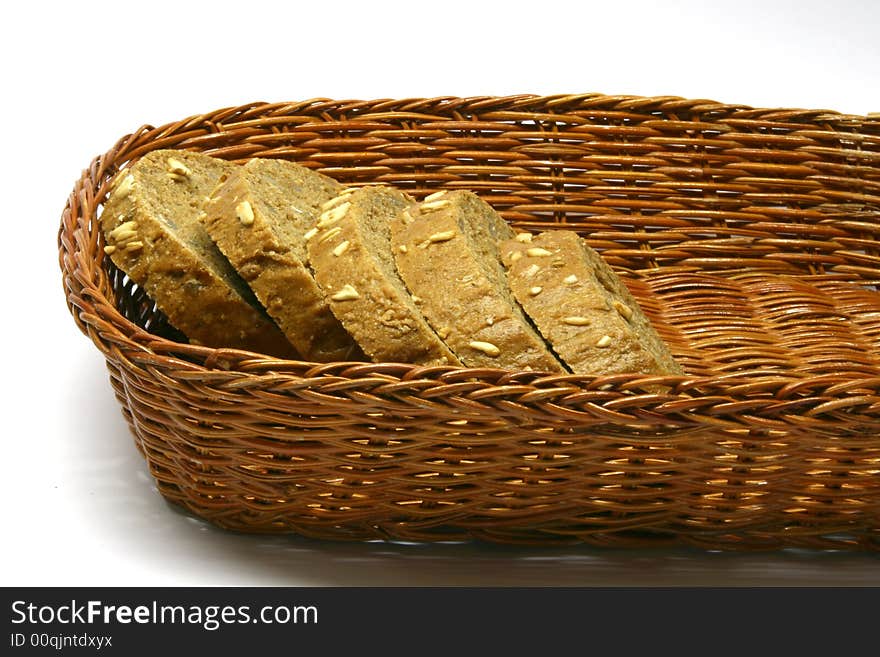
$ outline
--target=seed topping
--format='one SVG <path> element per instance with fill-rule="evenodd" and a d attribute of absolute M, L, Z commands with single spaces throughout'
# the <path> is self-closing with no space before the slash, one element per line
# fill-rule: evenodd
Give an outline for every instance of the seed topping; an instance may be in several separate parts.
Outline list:
<path fill-rule="evenodd" d="M 235 209 L 236 215 L 243 226 L 251 226 L 254 222 L 255 217 L 253 208 L 249 201 L 245 200 L 237 204 Z"/>
<path fill-rule="evenodd" d="M 137 229 L 138 225 L 136 221 L 127 221 L 120 224 L 109 233 L 109 237 L 114 240 L 119 240 L 121 235 L 128 233 L 132 236 L 137 233 L 133 232 Z"/>
<path fill-rule="evenodd" d="M 188 167 L 179 160 L 170 156 L 167 161 L 167 171 L 173 179 L 180 181 L 190 176 L 192 172 Z"/>
<path fill-rule="evenodd" d="M 631 319 L 633 315 L 633 311 L 630 307 L 618 300 L 614 300 L 612 305 L 617 312 L 623 317 L 627 320 Z"/>
<path fill-rule="evenodd" d="M 334 238 L 341 233 L 342 229 L 338 225 L 326 231 L 319 239 L 319 244 Z"/>
<path fill-rule="evenodd" d="M 111 237 L 117 242 L 126 242 L 131 240 L 137 237 L 137 232 L 132 230 L 128 230 L 117 233 L 115 236 L 111 235 Z"/>
<path fill-rule="evenodd" d="M 355 189 L 349 188 L 341 193 L 335 197 L 325 202 L 321 206 L 321 210 L 324 211 L 328 210 L 338 205 L 353 193 Z"/>
<path fill-rule="evenodd" d="M 429 236 L 428 240 L 430 243 L 434 243 L 448 241 L 455 237 L 457 231 L 453 230 L 444 231 L 435 233 Z"/>
<path fill-rule="evenodd" d="M 596 342 L 596 347 L 601 348 L 606 348 L 611 345 L 612 341 L 612 336 L 604 335 Z"/>
<path fill-rule="evenodd" d="M 133 187 L 134 177 L 129 173 L 122 178 L 115 188 L 114 193 L 117 197 L 122 198 L 127 197 Z"/>
<path fill-rule="evenodd" d="M 421 204 L 420 209 L 424 212 L 428 212 L 440 209 L 449 205 L 451 201 L 442 199 L 440 200 L 435 200 L 426 202 Z"/>
<path fill-rule="evenodd" d="M 471 341 L 468 346 L 485 354 L 491 357 L 497 357 L 500 353 L 500 349 L 492 343 L 480 341 Z"/>
<path fill-rule="evenodd" d="M 625 320 L 629 321 L 632 317 L 633 313 L 631 308 L 625 304 L 615 299 L 611 305 L 615 307 L 614 308 Z"/>
<path fill-rule="evenodd" d="M 360 296 L 356 289 L 351 284 L 346 284 L 337 292 L 333 294 L 330 298 L 335 301 L 344 301 L 358 299 Z"/>
<path fill-rule="evenodd" d="M 338 244 L 332 251 L 333 255 L 338 257 L 344 254 L 349 247 L 350 243 L 347 239 Z"/>
<path fill-rule="evenodd" d="M 318 229 L 322 229 L 335 223 L 344 217 L 351 206 L 351 202 L 347 201 L 335 207 L 322 213 L 317 224 Z"/>
<path fill-rule="evenodd" d="M 533 247 L 526 250 L 527 256 L 534 257 L 547 257 L 552 255 L 552 252 L 542 248 L 538 247 Z"/>

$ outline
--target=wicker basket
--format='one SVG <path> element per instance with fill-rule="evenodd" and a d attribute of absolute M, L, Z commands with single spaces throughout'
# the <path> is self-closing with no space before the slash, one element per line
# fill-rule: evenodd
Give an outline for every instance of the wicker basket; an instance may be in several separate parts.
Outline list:
<path fill-rule="evenodd" d="M 63 213 L 59 244 L 67 303 L 78 325 L 105 355 L 113 388 L 162 495 L 220 526 L 250 532 L 287 532 L 334 539 L 483 540 L 510 543 L 582 542 L 611 546 L 689 545 L 726 549 L 802 547 L 880 549 L 880 125 L 880 119 L 822 111 L 755 109 L 702 100 L 589 95 L 544 97 L 531 96 L 355 101 L 314 100 L 223 109 L 126 136 L 82 173 Z M 382 181 L 421 197 L 440 188 L 474 190 L 517 226 L 528 229 L 571 228 L 584 234 L 622 276 L 687 372 L 679 377 L 543 375 L 531 372 L 383 364 L 278 361 L 253 353 L 186 345 L 146 297 L 104 257 L 96 219 L 118 167 L 157 148 L 191 149 L 238 161 L 257 156 L 290 158 L 353 185 Z"/>

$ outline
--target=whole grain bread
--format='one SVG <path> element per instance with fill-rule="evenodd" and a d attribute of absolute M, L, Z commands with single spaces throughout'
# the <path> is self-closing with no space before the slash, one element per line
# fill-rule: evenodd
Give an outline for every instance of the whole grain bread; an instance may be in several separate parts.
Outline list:
<path fill-rule="evenodd" d="M 215 246 L 198 219 L 203 204 L 222 176 L 235 170 L 235 165 L 198 153 L 173 150 L 157 150 L 149 153 L 118 175 L 101 215 L 101 225 L 105 240 L 105 250 L 116 266 L 145 291 L 173 326 L 185 334 L 191 343 L 214 347 L 238 348 L 280 357 L 296 358 L 296 351 L 266 314 L 252 293 Z"/>
<path fill-rule="evenodd" d="M 392 223 L 392 246 L 401 277 L 412 294 L 421 299 L 420 308 L 431 326 L 465 365 L 473 367 L 492 367 L 555 372 L 563 372 L 564 368 L 526 318 L 508 289 L 497 245 L 514 234 L 505 221 L 486 203 L 468 190 L 432 194 L 422 204 L 413 204 Z"/>
<path fill-rule="evenodd" d="M 324 204 L 343 191 L 343 186 L 333 179 L 289 161 L 257 158 L 225 174 L 206 206 L 202 221 L 210 236 L 253 291 L 266 310 L 305 359 L 319 362 L 364 360 L 364 355 L 330 310 L 307 264 L 306 232 L 315 224 Z"/>
<path fill-rule="evenodd" d="M 510 289 L 543 336 L 574 373 L 594 375 L 624 373 L 664 374 L 682 374 L 681 369 L 625 285 L 606 262 L 573 231 L 553 230 L 534 236 L 526 232 L 501 244 L 502 259 L 506 267 Z"/>
<path fill-rule="evenodd" d="M 370 358 L 378 362 L 392 361 L 431 365 L 460 365 L 459 361 L 439 338 L 424 319 L 414 299 L 398 276 L 390 243 L 390 225 L 392 218 L 413 202 L 412 198 L 400 191 L 384 186 L 369 186 L 342 194 L 327 205 L 314 229 L 307 234 L 310 265 L 333 313 Z"/>

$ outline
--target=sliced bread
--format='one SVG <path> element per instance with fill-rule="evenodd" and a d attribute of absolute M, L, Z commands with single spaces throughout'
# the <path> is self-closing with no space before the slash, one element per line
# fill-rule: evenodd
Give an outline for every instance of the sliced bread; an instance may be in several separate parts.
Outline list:
<path fill-rule="evenodd" d="M 315 227 L 307 233 L 310 265 L 333 313 L 370 358 L 378 362 L 390 361 L 432 365 L 437 364 L 460 365 L 459 361 L 429 326 L 397 273 L 390 245 L 390 220 L 413 202 L 412 198 L 400 191 L 384 186 L 369 186 L 342 194 L 327 204 Z"/>
<path fill-rule="evenodd" d="M 469 191 L 453 191 L 431 195 L 422 204 L 413 204 L 392 223 L 392 243 L 398 271 L 410 292 L 421 300 L 419 307 L 430 324 L 464 365 L 474 367 L 491 367 L 554 372 L 563 372 L 564 368 L 529 322 L 509 291 L 497 244 L 515 234 L 507 223 L 486 203 Z"/>
<path fill-rule="evenodd" d="M 322 205 L 343 191 L 343 186 L 330 178 L 288 161 L 272 159 L 252 159 L 247 164 L 226 174 L 206 205 L 202 221 L 210 236 L 253 291 L 266 310 L 305 359 L 319 362 L 363 360 L 364 355 L 330 310 L 308 267 L 305 234 L 317 221 Z"/>
<path fill-rule="evenodd" d="M 191 343 L 214 347 L 238 348 L 280 357 L 297 357 L 294 348 L 267 315 L 248 287 L 218 250 L 199 221 L 203 204 L 222 176 L 235 170 L 236 165 L 198 153 L 173 150 L 157 150 L 147 154 L 117 177 L 101 216 L 101 225 L 105 240 L 105 251 L 116 265 L 146 292 L 175 328 L 185 334 Z"/>
<path fill-rule="evenodd" d="M 506 267 L 510 289 L 543 336 L 574 373 L 585 374 L 643 373 L 648 374 L 682 374 L 681 369 L 625 285 L 606 262 L 573 231 L 553 230 L 534 236 L 526 232 L 501 244 L 502 259 Z"/>

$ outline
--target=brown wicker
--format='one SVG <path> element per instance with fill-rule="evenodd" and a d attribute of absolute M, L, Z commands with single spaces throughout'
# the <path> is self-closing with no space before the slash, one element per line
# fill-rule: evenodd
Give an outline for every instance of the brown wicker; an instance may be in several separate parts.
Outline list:
<path fill-rule="evenodd" d="M 59 239 L 67 302 L 78 325 L 105 355 L 116 395 L 163 496 L 224 528 L 341 539 L 482 540 L 512 543 L 582 542 L 608 546 L 690 545 L 724 549 L 806 548 L 880 549 L 880 164 L 880 119 L 818 110 L 761 109 L 673 97 L 646 98 L 592 95 L 532 96 L 353 101 L 315 100 L 225 108 L 157 128 L 144 126 L 95 159 L 76 184 L 64 211 Z M 568 227 L 580 231 L 623 276 L 687 372 L 684 377 L 542 375 L 538 373 L 387 364 L 288 362 L 244 352 L 183 345 L 145 296 L 104 258 L 97 221 L 111 178 L 121 165 L 156 148 L 194 149 L 237 161 L 256 156 L 294 159 L 352 185 L 382 181 L 421 197 L 440 188 L 474 190 L 517 226 L 533 229 Z"/>

